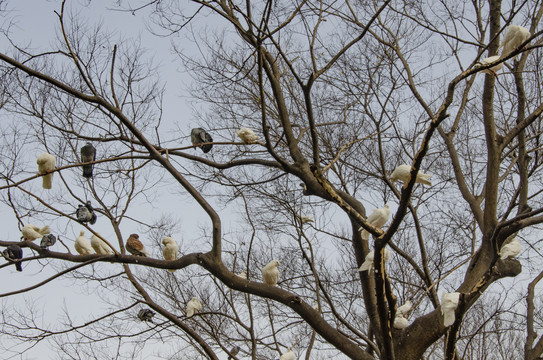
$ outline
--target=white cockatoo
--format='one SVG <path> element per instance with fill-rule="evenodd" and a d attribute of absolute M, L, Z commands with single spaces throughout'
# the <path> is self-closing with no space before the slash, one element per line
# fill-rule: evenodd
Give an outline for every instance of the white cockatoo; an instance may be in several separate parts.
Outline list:
<path fill-rule="evenodd" d="M 164 245 L 163 249 L 163 253 L 164 259 L 169 261 L 176 260 L 178 257 L 178 252 L 179 248 L 178 245 L 175 240 L 171 237 L 164 237 L 162 240 L 162 244 Z M 168 271 L 173 272 L 175 272 L 175 269 L 168 269 Z"/>
<path fill-rule="evenodd" d="M 497 72 L 503 68 L 504 62 L 502 62 L 498 64 L 486 69 L 482 70 L 482 72 L 492 75 L 497 76 Z M 497 55 L 485 58 L 484 58 L 479 62 L 478 63 L 479 66 L 483 66 L 488 65 L 497 61 L 500 59 L 500 55 Z"/>
<path fill-rule="evenodd" d="M 406 164 L 402 164 L 395 169 L 390 176 L 390 181 L 401 181 L 405 183 L 408 181 L 409 177 L 412 167 Z M 422 173 L 420 170 L 417 174 L 415 182 L 431 186 L 431 182 L 428 179 L 433 175 Z"/>
<path fill-rule="evenodd" d="M 91 237 L 91 241 L 90 244 L 97 254 L 103 255 L 107 255 L 114 254 L 114 252 L 109 245 L 106 244 L 102 239 L 97 236 L 93 234 Z"/>
<path fill-rule="evenodd" d="M 83 255 L 93 254 L 95 253 L 91 245 L 88 241 L 84 236 L 85 232 L 84 230 L 80 230 L 80 235 L 76 238 L 74 246 L 76 251 L 80 254 Z"/>
<path fill-rule="evenodd" d="M 236 130 L 236 133 L 243 143 L 248 144 L 250 144 L 256 142 L 259 138 L 254 132 L 254 131 L 248 128 L 244 127 L 243 127 L 238 130 Z"/>
<path fill-rule="evenodd" d="M 511 241 L 505 244 L 503 244 L 500 250 L 500 257 L 502 260 L 515 257 L 521 252 L 522 247 L 520 243 L 516 237 L 514 237 Z"/>
<path fill-rule="evenodd" d="M 359 271 L 370 271 L 373 267 L 374 255 L 374 251 L 370 251 L 372 252 L 369 252 L 365 259 L 365 260 L 358 270 Z M 384 251 L 383 258 L 384 262 L 388 261 L 388 260 L 390 256 L 390 252 L 389 250 L 385 248 Z"/>
<path fill-rule="evenodd" d="M 499 47 L 503 48 L 501 55 L 503 57 L 508 55 L 512 52 L 518 49 L 521 44 L 528 40 L 531 35 L 530 31 L 526 28 L 516 25 L 511 25 L 506 28 L 506 31 L 502 43 Z M 516 59 L 517 55 L 512 59 Z"/>
<path fill-rule="evenodd" d="M 460 293 L 456 292 L 450 293 L 443 293 L 441 297 L 441 311 L 443 315 L 444 319 L 444 326 L 447 327 L 452 325 L 455 321 L 455 311 L 458 305 Z"/>
<path fill-rule="evenodd" d="M 55 169 L 56 163 L 56 157 L 48 153 L 43 153 L 37 158 L 38 170 L 38 175 L 42 175 L 42 187 L 45 189 L 51 189 L 52 185 L 53 173 L 50 172 Z"/>
<path fill-rule="evenodd" d="M 293 351 L 290 348 L 288 351 L 280 356 L 280 360 L 293 360 L 295 359 L 295 355 Z"/>
<path fill-rule="evenodd" d="M 265 283 L 272 286 L 276 286 L 279 276 L 279 272 L 278 267 L 280 264 L 278 260 L 271 260 L 262 270 L 262 276 L 264 283 Z"/>
<path fill-rule="evenodd" d="M 192 317 L 195 313 L 199 312 L 202 308 L 202 304 L 201 303 L 196 297 L 194 297 L 187 303 L 186 310 L 186 315 L 188 318 Z"/>
<path fill-rule="evenodd" d="M 379 228 L 379 229 L 383 227 L 390 217 L 390 209 L 388 204 L 386 204 L 381 208 L 376 209 L 367 217 L 366 222 L 367 222 L 375 227 Z M 363 240 L 368 240 L 370 233 L 362 228 L 361 229 L 361 236 Z"/>
<path fill-rule="evenodd" d="M 33 241 L 39 238 L 40 239 L 45 235 L 50 233 L 50 229 L 47 225 L 41 228 L 37 226 L 30 224 L 26 224 L 21 230 L 22 235 L 25 240 Z"/>

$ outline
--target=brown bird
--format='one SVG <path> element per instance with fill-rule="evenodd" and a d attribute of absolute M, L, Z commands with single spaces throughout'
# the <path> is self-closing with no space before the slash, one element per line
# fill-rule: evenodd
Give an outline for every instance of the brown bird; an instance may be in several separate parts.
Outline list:
<path fill-rule="evenodd" d="M 131 234 L 129 238 L 127 239 L 126 244 L 126 250 L 128 251 L 134 255 L 141 256 L 150 257 L 150 254 L 146 251 L 144 246 L 139 239 L 139 235 L 137 234 Z"/>

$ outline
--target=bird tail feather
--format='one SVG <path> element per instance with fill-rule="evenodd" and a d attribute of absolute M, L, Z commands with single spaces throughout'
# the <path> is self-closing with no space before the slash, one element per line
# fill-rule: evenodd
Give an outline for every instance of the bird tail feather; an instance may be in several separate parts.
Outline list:
<path fill-rule="evenodd" d="M 18 262 L 15 262 L 15 266 L 17 271 L 20 272 L 22 272 L 22 264 L 19 260 Z"/>
<path fill-rule="evenodd" d="M 83 172 L 82 176 L 86 178 L 92 178 L 93 174 L 93 166 L 91 165 L 83 165 Z"/>
<path fill-rule="evenodd" d="M 42 176 L 42 187 L 45 189 L 51 189 L 52 187 L 52 182 L 53 174 L 51 173 L 52 174 L 47 174 Z"/>

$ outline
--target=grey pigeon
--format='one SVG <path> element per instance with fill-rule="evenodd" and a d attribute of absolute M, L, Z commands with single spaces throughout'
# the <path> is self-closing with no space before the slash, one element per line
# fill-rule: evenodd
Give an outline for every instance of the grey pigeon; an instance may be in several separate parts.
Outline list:
<path fill-rule="evenodd" d="M 17 245 L 9 245 L 3 252 L 3 254 L 6 258 L 9 261 L 14 263 L 17 271 L 21 272 L 22 270 L 21 262 L 16 260 L 19 260 L 23 258 L 23 252 L 21 247 Z"/>
<path fill-rule="evenodd" d="M 230 357 L 229 355 L 228 360 L 234 359 L 231 357 L 233 356 L 237 356 L 241 349 L 239 346 L 234 346 L 230 351 Z"/>
<path fill-rule="evenodd" d="M 95 224 L 97 217 L 89 200 L 85 205 L 79 205 L 78 209 L 76 210 L 76 214 L 77 220 L 81 223 L 91 222 L 90 223 L 91 225 Z"/>
<path fill-rule="evenodd" d="M 142 321 L 148 321 L 152 323 L 153 323 L 152 319 L 156 313 L 149 309 L 141 309 L 138 313 L 138 318 Z"/>
<path fill-rule="evenodd" d="M 81 149 L 81 162 L 83 163 L 95 161 L 96 155 L 96 150 L 94 146 L 90 143 L 85 144 Z M 93 175 L 93 168 L 94 164 L 86 164 L 88 165 L 83 165 L 83 172 L 82 176 L 86 178 L 91 178 Z"/>
<path fill-rule="evenodd" d="M 213 142 L 211 135 L 201 128 L 194 128 L 191 132 L 191 140 L 192 144 L 200 148 L 204 153 L 208 153 L 212 148 L 213 144 L 209 144 L 201 145 L 201 143 L 209 143 Z"/>
<path fill-rule="evenodd" d="M 55 244 L 56 240 L 56 238 L 54 235 L 50 234 L 47 234 L 43 236 L 41 242 L 40 241 L 40 246 L 42 249 L 46 249 L 51 246 Z"/>

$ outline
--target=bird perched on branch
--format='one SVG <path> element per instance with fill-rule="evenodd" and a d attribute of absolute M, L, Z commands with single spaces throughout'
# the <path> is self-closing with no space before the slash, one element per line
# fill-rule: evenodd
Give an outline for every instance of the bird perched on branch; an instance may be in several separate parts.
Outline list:
<path fill-rule="evenodd" d="M 521 252 L 522 248 L 521 244 L 520 243 L 516 237 L 514 237 L 511 241 L 505 244 L 503 244 L 501 248 L 499 253 L 500 257 L 502 260 L 515 257 Z"/>
<path fill-rule="evenodd" d="M 213 144 L 209 144 L 214 141 L 213 140 L 210 134 L 203 129 L 201 128 L 195 128 L 191 130 L 191 141 L 193 145 L 200 148 L 204 153 L 208 153 L 212 148 Z M 201 144 L 203 143 L 210 143 L 208 144 Z"/>
<path fill-rule="evenodd" d="M 40 243 L 40 247 L 43 249 L 46 249 L 56 243 L 56 238 L 54 235 L 50 234 L 47 234 L 43 236 Z"/>
<path fill-rule="evenodd" d="M 411 310 L 412 306 L 412 305 L 411 301 L 407 301 L 406 303 L 401 306 L 397 309 L 393 325 L 394 328 L 398 329 L 402 329 L 406 328 L 409 324 L 407 319 L 409 311 Z"/>
<path fill-rule="evenodd" d="M 78 222 L 83 223 L 87 223 L 88 221 L 92 225 L 96 223 L 97 217 L 92 206 L 90 201 L 87 201 L 85 205 L 79 205 L 77 210 L 76 211 L 76 215 Z"/>
<path fill-rule="evenodd" d="M 164 259 L 169 261 L 176 260 L 178 257 L 178 252 L 179 248 L 178 245 L 175 240 L 171 237 L 166 237 L 162 239 L 163 246 L 164 244 L 163 253 Z M 173 272 L 176 270 L 174 269 L 168 269 L 168 271 Z"/>
<path fill-rule="evenodd" d="M 230 356 L 229 354 L 228 360 L 234 359 L 231 357 L 233 356 L 237 356 L 241 349 L 239 346 L 234 346 L 230 351 Z"/>
<path fill-rule="evenodd" d="M 390 209 L 388 204 L 386 204 L 381 208 L 376 209 L 367 217 L 366 221 L 373 226 L 381 229 L 389 219 L 390 215 Z M 368 240 L 370 233 L 362 228 L 361 229 L 361 236 L 363 240 Z"/>
<path fill-rule="evenodd" d="M 492 75 L 497 76 L 497 72 L 503 68 L 504 62 L 502 62 L 498 64 L 486 69 L 482 70 L 482 72 Z M 477 63 L 477 66 L 483 66 L 488 65 L 497 61 L 500 59 L 500 55 L 490 56 L 492 57 L 483 58 L 481 61 Z"/>
<path fill-rule="evenodd" d="M 155 315 L 155 311 L 154 313 L 151 309 L 141 309 L 138 313 L 138 318 L 142 321 L 147 321 L 153 323 L 152 319 Z"/>
<path fill-rule="evenodd" d="M 80 235 L 76 238 L 74 246 L 76 251 L 80 254 L 83 255 L 93 254 L 95 253 L 91 245 L 88 241 L 84 236 L 85 232 L 84 230 L 80 230 Z"/>
<path fill-rule="evenodd" d="M 83 146 L 80 151 L 81 157 L 81 162 L 83 163 L 94 162 L 96 158 L 96 148 L 90 143 L 85 143 L 87 144 Z M 94 164 L 87 164 L 82 166 L 83 170 L 82 176 L 86 178 L 92 178 L 93 174 L 93 168 Z"/>
<path fill-rule="evenodd" d="M 369 252 L 365 259 L 365 260 L 358 270 L 359 271 L 369 271 L 373 268 L 374 256 L 374 251 L 370 251 L 372 252 Z M 388 261 L 388 260 L 390 256 L 390 252 L 389 250 L 385 248 L 384 250 L 383 259 L 384 262 Z"/>
<path fill-rule="evenodd" d="M 48 153 L 43 153 L 37 158 L 38 170 L 38 175 L 42 175 L 42 187 L 45 189 L 51 189 L 52 187 L 53 173 L 51 172 L 55 169 L 56 163 L 56 157 Z"/>
<path fill-rule="evenodd" d="M 395 169 L 390 176 L 390 180 L 394 182 L 395 181 L 401 181 L 405 183 L 409 181 L 410 174 L 412 167 L 406 164 L 402 164 Z M 422 184 L 432 186 L 431 182 L 428 179 L 433 175 L 423 173 L 419 171 L 416 176 L 416 183 L 420 183 Z"/>
<path fill-rule="evenodd" d="M 303 216 L 299 216 L 298 218 L 301 224 L 304 225 L 304 224 L 314 222 L 313 218 L 309 216 L 307 216 L 301 215 Z"/>
<path fill-rule="evenodd" d="M 508 56 L 512 52 L 516 50 L 526 41 L 530 38 L 531 34 L 529 30 L 521 26 L 515 25 L 509 25 L 506 30 L 503 40 L 499 48 L 503 48 L 501 55 L 501 57 Z M 518 54 L 513 57 L 515 60 Z"/>
<path fill-rule="evenodd" d="M 30 224 L 26 224 L 21 230 L 24 240 L 33 241 L 39 238 L 43 238 L 43 235 L 48 234 L 50 233 L 50 229 L 47 225 L 41 228 L 37 226 Z"/>
<path fill-rule="evenodd" d="M 199 300 L 195 297 L 194 297 L 187 303 L 186 310 L 186 316 L 189 318 L 193 316 L 196 313 L 202 310 L 202 305 Z"/>
<path fill-rule="evenodd" d="M 243 143 L 248 144 L 250 144 L 256 142 L 259 138 L 254 132 L 254 131 L 248 128 L 244 127 L 243 127 L 238 130 L 236 130 L 236 133 Z"/>
<path fill-rule="evenodd" d="M 280 264 L 278 260 L 271 260 L 262 270 L 262 276 L 264 283 L 275 287 L 278 281 L 279 274 L 278 267 Z"/>
<path fill-rule="evenodd" d="M 441 310 L 444 320 L 444 326 L 447 327 L 452 325 L 455 321 L 455 311 L 458 305 L 459 301 L 460 293 L 456 292 L 450 293 L 443 293 L 441 299 Z"/>
<path fill-rule="evenodd" d="M 114 254 L 114 252 L 109 245 L 105 242 L 99 237 L 94 234 L 91 237 L 91 241 L 90 243 L 92 247 L 96 252 L 98 254 L 103 255 L 107 255 Z"/>
<path fill-rule="evenodd" d="M 126 250 L 135 255 L 139 256 L 150 257 L 150 255 L 146 250 L 144 246 L 139 239 L 139 235 L 137 234 L 131 234 L 127 240 L 126 243 Z"/>
<path fill-rule="evenodd" d="M 23 258 L 23 251 L 21 247 L 17 245 L 13 244 L 6 247 L 6 248 L 3 252 L 4 257 L 10 262 L 14 263 L 17 271 L 20 272 L 22 271 L 22 265 L 20 260 Z"/>

